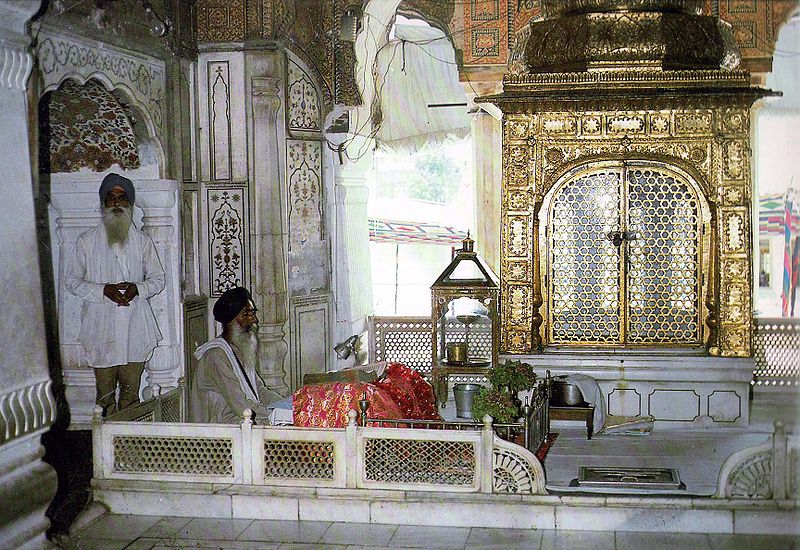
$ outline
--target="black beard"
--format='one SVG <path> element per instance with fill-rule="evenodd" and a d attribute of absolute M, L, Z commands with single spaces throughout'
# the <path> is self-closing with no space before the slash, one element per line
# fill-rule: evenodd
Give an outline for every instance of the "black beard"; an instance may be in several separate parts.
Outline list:
<path fill-rule="evenodd" d="M 103 207 L 102 215 L 103 223 L 104 224 L 109 245 L 118 244 L 123 244 L 126 242 L 132 222 L 132 207 Z M 114 212 L 114 208 L 121 208 L 122 212 Z"/>

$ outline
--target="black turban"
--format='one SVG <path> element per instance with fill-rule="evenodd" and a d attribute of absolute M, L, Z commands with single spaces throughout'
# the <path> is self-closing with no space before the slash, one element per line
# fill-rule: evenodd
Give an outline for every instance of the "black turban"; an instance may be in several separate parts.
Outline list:
<path fill-rule="evenodd" d="M 232 321 L 245 307 L 251 299 L 251 295 L 247 289 L 240 287 L 235 287 L 225 291 L 216 302 L 213 308 L 213 315 L 216 321 L 220 322 L 222 325 L 226 325 Z"/>
<path fill-rule="evenodd" d="M 123 189 L 127 197 L 128 201 L 132 206 L 135 202 L 135 191 L 134 186 L 131 180 L 116 173 L 109 173 L 103 180 L 99 190 L 100 201 L 104 204 L 106 196 L 114 187 L 119 186 Z"/>

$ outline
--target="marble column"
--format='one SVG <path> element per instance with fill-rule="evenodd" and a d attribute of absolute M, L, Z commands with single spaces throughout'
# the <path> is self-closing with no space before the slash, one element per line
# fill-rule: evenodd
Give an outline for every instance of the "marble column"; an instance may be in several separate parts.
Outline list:
<path fill-rule="evenodd" d="M 473 116 L 471 123 L 473 150 L 473 163 L 476 201 L 475 208 L 475 233 L 476 249 L 498 276 L 500 269 L 501 186 L 502 172 L 502 121 L 479 109 Z"/>
<path fill-rule="evenodd" d="M 253 289 L 260 323 L 258 328 L 260 374 L 268 386 L 283 394 L 289 392 L 287 359 L 288 347 L 285 326 L 288 318 L 287 265 L 286 255 L 288 234 L 285 212 L 286 199 L 282 176 L 283 111 L 279 109 L 281 105 L 283 64 L 276 52 L 246 54 L 247 87 L 249 91 L 249 112 L 248 120 L 251 130 L 248 142 L 253 203 L 253 216 L 250 233 L 254 271 Z"/>
<path fill-rule="evenodd" d="M 51 546 L 43 535 L 49 525 L 45 511 L 56 490 L 57 482 L 54 471 L 41 460 L 44 450 L 39 439 L 55 419 L 55 407 L 48 365 L 35 217 L 26 88 L 32 65 L 29 47 L 31 40 L 26 30 L 26 23 L 40 7 L 40 0 L 19 0 L 12 2 L 0 2 L 0 125 L 4 137 L 0 142 L 0 163 L 3 167 L 3 176 L 0 180 L 0 217 L 3 221 L 3 237 L 0 241 L 0 285 L 6 317 L 0 325 L 0 340 L 2 347 L 0 370 L 0 504 L 0 539 L 4 548 L 39 548 Z"/>
<path fill-rule="evenodd" d="M 369 193 L 366 184 L 367 173 L 371 165 L 371 155 L 367 154 L 354 162 L 343 156 L 343 164 L 336 166 L 335 185 L 335 209 L 336 227 L 335 248 L 333 252 L 333 264 L 336 270 L 335 276 L 337 297 L 335 311 L 336 320 L 335 339 L 337 343 L 354 334 L 359 334 L 367 329 L 367 317 L 373 314 L 372 280 L 370 258 L 367 203 Z M 372 151 L 360 138 L 354 138 L 349 148 L 360 151 Z"/>

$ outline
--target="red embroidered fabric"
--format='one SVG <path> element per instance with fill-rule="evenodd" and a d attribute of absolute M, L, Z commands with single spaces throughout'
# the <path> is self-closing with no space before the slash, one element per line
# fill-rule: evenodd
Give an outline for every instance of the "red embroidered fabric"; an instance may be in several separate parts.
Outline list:
<path fill-rule="evenodd" d="M 334 382 L 301 387 L 293 396 L 293 407 L 294 425 L 302 427 L 345 427 L 348 422 L 348 412 L 353 409 L 360 413 L 359 400 L 365 397 L 369 402 L 368 416 L 372 418 L 385 419 L 439 419 L 432 388 L 417 372 L 400 363 L 389 363 L 384 378 L 376 383 L 346 382 Z"/>

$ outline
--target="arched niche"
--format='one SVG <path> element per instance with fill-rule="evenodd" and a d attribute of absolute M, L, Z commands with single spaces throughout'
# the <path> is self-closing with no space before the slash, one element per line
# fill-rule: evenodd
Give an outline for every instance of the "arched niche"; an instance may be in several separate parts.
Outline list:
<path fill-rule="evenodd" d="M 160 176 L 165 173 L 165 97 L 166 78 L 164 61 L 146 55 L 134 54 L 100 42 L 51 34 L 43 30 L 36 45 L 37 69 L 36 75 L 40 83 L 39 89 L 42 95 L 57 89 L 65 80 L 70 79 L 82 85 L 91 79 L 102 83 L 106 90 L 111 91 L 126 104 L 132 107 L 147 130 L 147 134 L 153 143 Z"/>
<path fill-rule="evenodd" d="M 39 100 L 39 171 L 46 174 L 75 172 L 85 169 L 96 172 L 103 172 L 113 167 L 127 171 L 150 166 L 157 174 L 163 160 L 163 154 L 157 140 L 151 137 L 149 128 L 144 121 L 144 113 L 132 103 L 122 90 L 108 90 L 103 83 L 93 78 L 83 81 L 67 78 L 55 89 L 44 93 Z"/>

